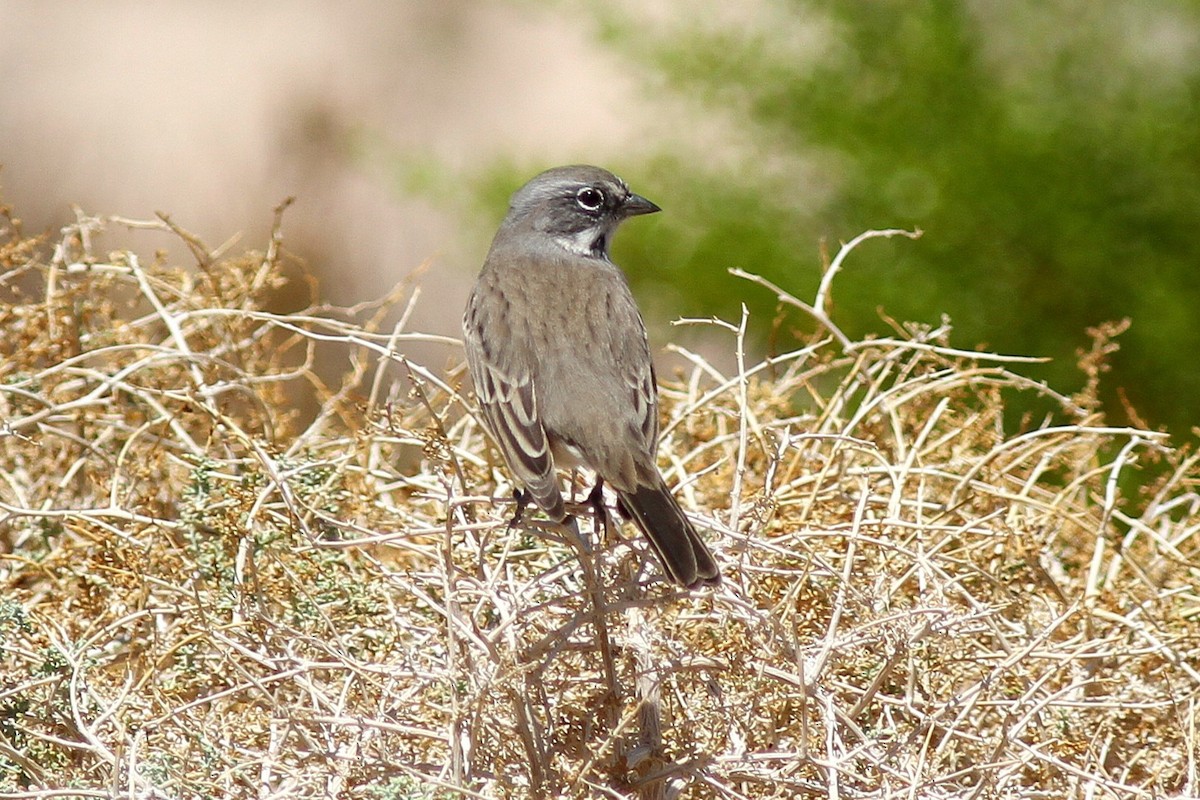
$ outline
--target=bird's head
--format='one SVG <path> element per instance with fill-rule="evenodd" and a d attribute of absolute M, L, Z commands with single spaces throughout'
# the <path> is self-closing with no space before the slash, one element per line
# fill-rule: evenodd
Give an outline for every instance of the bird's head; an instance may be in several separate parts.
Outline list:
<path fill-rule="evenodd" d="M 536 176 L 512 195 L 507 223 L 527 226 L 550 237 L 561 246 L 578 255 L 600 258 L 607 258 L 612 235 L 621 222 L 629 217 L 660 211 L 659 206 L 630 190 L 623 180 L 602 168 L 584 165 L 575 165 L 550 169 Z"/>

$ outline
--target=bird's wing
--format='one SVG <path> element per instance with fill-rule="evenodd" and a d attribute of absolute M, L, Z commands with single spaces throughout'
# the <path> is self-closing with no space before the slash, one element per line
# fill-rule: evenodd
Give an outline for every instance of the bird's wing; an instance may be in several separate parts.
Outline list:
<path fill-rule="evenodd" d="M 468 316 L 464 328 L 464 340 L 469 369 L 484 418 L 514 476 L 530 493 L 534 501 L 554 519 L 563 519 L 565 511 L 546 432 L 540 420 L 537 395 L 531 365 L 510 359 L 503 366 L 487 356 L 488 349 L 483 346 L 482 333 Z"/>
<path fill-rule="evenodd" d="M 635 449 L 645 454 L 648 465 L 654 469 L 654 477 L 657 482 L 657 470 L 654 466 L 659 428 L 657 383 L 645 327 L 627 289 L 630 321 L 620 327 L 628 332 L 624 347 L 625 353 L 619 360 L 619 374 L 632 401 L 630 421 L 633 435 L 640 439 Z"/>
<path fill-rule="evenodd" d="M 657 440 L 659 424 L 657 406 L 657 390 L 656 379 L 652 363 L 647 356 L 646 360 L 636 365 L 625 377 L 626 383 L 633 399 L 633 408 L 634 420 L 643 438 L 645 445 L 652 457 L 657 452 Z"/>

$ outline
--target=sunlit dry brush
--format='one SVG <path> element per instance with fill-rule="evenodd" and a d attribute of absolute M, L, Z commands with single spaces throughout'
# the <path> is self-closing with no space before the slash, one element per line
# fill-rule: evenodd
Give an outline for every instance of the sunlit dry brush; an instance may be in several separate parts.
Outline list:
<path fill-rule="evenodd" d="M 819 327 L 793 349 L 760 361 L 745 354 L 747 320 L 712 324 L 740 365 L 726 374 L 694 353 L 663 388 L 661 466 L 717 552 L 726 579 L 720 590 L 688 594 L 666 583 L 643 541 L 626 528 L 604 529 L 581 505 L 576 532 L 532 515 L 512 526 L 511 484 L 474 415 L 461 375 L 407 359 L 411 342 L 439 343 L 405 327 L 419 289 L 407 281 L 377 303 L 283 314 L 266 310 L 283 276 L 279 229 L 262 253 L 219 255 L 165 218 L 145 222 L 81 217 L 54 243 L 25 238 L 6 220 L 0 258 L 0 797 L 40 797 L 62 787 L 93 797 L 533 797 L 1144 798 L 1200 796 L 1197 692 L 1200 688 L 1200 502 L 1196 456 L 1150 431 L 1108 427 L 1094 398 L 1114 329 L 1097 330 L 1095 349 L 1081 358 L 1086 388 L 1067 398 L 1020 376 L 1024 360 L 953 349 L 948 328 L 902 327 L 893 338 L 852 342 L 828 318 L 830 287 L 850 247 L 838 255 L 812 305 L 749 275 L 746 292 L 771 291 Z M 188 243 L 194 265 L 99 250 L 103 227 L 124 226 Z M 1014 420 L 1012 398 L 1038 396 L 1046 417 Z"/>

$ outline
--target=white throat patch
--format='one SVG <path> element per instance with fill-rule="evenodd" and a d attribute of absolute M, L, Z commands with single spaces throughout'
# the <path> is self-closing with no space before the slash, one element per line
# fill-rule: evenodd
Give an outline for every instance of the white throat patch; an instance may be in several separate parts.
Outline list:
<path fill-rule="evenodd" d="M 595 246 L 597 240 L 603 236 L 602 232 L 595 228 L 589 228 L 570 235 L 556 236 L 554 240 L 571 253 L 587 257 L 597 257 Z"/>

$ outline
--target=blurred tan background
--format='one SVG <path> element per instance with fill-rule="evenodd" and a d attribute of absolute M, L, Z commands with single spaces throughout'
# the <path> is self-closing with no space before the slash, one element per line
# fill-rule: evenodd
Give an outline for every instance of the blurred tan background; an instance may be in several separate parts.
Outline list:
<path fill-rule="evenodd" d="M 355 128 L 414 155 L 430 155 L 453 167 L 470 168 L 502 154 L 517 154 L 547 166 L 580 160 L 609 163 L 637 137 L 630 120 L 649 115 L 647 102 L 614 54 L 600 48 L 584 25 L 551 8 L 510 3 L 452 0 L 317 2 L 26 3 L 4 0 L 0 13 L 0 197 L 23 220 L 26 233 L 53 231 L 73 218 L 73 203 L 87 213 L 146 218 L 161 210 L 213 247 L 241 233 L 235 249 L 264 247 L 274 206 L 289 195 L 298 199 L 285 217 L 285 242 L 321 279 L 325 299 L 342 305 L 374 298 L 423 261 L 433 258 L 414 328 L 457 334 L 461 306 L 491 231 L 456 231 L 447 211 L 403 198 L 387 175 L 373 174 L 368 163 L 348 156 L 329 132 Z M 121 232 L 113 231 L 104 245 L 120 246 Z M 144 232 L 135 245 L 143 253 L 148 245 Z M 445 302 L 428 301 L 440 291 Z"/>

